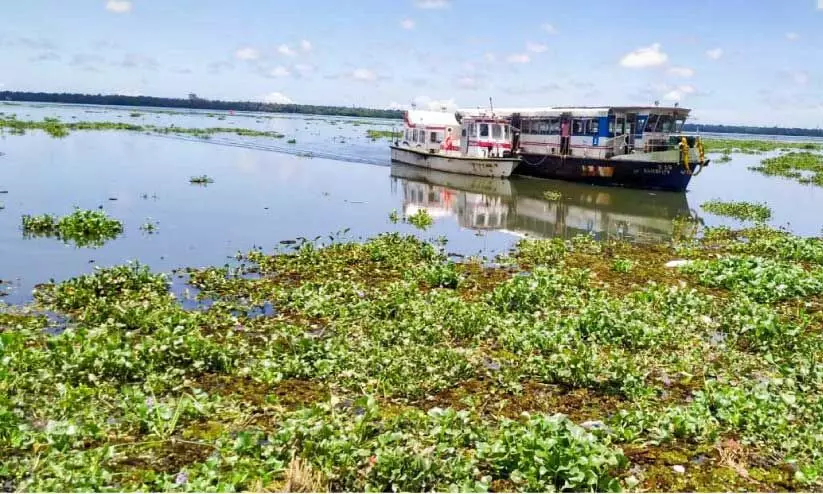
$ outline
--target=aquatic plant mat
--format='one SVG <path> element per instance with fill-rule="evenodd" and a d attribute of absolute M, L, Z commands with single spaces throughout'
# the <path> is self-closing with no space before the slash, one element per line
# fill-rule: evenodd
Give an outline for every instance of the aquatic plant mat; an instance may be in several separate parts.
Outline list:
<path fill-rule="evenodd" d="M 0 322 L 0 486 L 9 491 L 150 491 L 547 490 L 771 491 L 820 489 L 823 443 L 823 352 L 823 240 L 799 238 L 761 226 L 741 231 L 710 229 L 696 239 L 694 225 L 680 222 L 676 244 L 652 246 L 594 242 L 588 238 L 522 241 L 511 255 L 491 263 L 451 256 L 440 241 L 424 242 L 413 236 L 386 233 L 363 243 L 296 244 L 280 253 L 249 252 L 238 267 L 195 269 L 182 273 L 200 303 L 172 296 L 168 277 L 137 265 L 118 266 L 37 289 L 33 307 L 3 309 Z"/>

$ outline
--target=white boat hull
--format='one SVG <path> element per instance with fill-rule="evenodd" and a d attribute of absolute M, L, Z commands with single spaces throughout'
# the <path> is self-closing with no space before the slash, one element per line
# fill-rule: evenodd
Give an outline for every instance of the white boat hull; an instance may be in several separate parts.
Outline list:
<path fill-rule="evenodd" d="M 509 177 L 520 160 L 516 158 L 478 158 L 446 155 L 414 150 L 395 146 L 391 146 L 391 161 L 403 163 L 428 169 L 469 175 L 504 178 Z"/>

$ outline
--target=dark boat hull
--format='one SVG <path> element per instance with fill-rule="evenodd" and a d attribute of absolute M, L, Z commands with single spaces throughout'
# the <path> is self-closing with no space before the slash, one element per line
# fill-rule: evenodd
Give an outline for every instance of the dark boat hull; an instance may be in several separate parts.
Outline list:
<path fill-rule="evenodd" d="M 522 154 L 520 163 L 514 171 L 513 174 L 589 183 L 599 185 L 629 187 L 633 188 L 678 191 L 685 191 L 693 175 L 681 165 L 669 163 L 622 160 L 609 160 L 590 158 L 527 154 Z"/>

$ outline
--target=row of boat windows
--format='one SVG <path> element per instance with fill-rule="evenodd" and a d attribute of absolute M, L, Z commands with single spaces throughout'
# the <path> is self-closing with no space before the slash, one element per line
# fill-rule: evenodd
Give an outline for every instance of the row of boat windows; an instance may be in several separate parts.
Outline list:
<path fill-rule="evenodd" d="M 422 129 L 405 129 L 405 140 L 407 141 L 423 143 L 433 143 L 438 144 L 442 142 L 443 137 L 443 133 L 434 131 L 428 133 L 428 137 L 426 131 Z"/>
<path fill-rule="evenodd" d="M 477 124 L 471 123 L 462 128 L 462 136 L 466 137 L 468 132 L 468 137 L 489 138 L 491 133 L 491 139 L 502 139 L 509 140 L 510 136 L 510 129 L 508 125 L 504 124 L 497 124 L 483 123 Z"/>
<path fill-rule="evenodd" d="M 557 118 L 552 119 L 532 120 L 523 120 L 521 124 L 521 132 L 525 134 L 540 135 L 561 135 L 561 119 Z M 599 134 L 600 127 L 600 123 L 598 119 L 573 119 L 571 122 L 571 135 L 588 135 L 593 136 Z M 610 132 L 613 132 L 614 121 L 610 121 Z"/>
<path fill-rule="evenodd" d="M 523 120 L 521 124 L 521 132 L 525 134 L 540 135 L 561 135 L 561 118 L 551 118 L 538 120 Z M 664 133 L 679 132 L 683 122 L 667 115 L 651 115 L 645 123 L 643 132 L 660 132 Z M 589 119 L 571 119 L 570 124 L 571 135 L 582 136 L 595 136 L 600 134 L 600 119 L 593 118 Z M 608 135 L 621 135 L 625 133 L 636 132 L 636 125 L 632 122 L 628 122 L 623 119 L 616 121 L 615 117 L 608 117 Z"/>

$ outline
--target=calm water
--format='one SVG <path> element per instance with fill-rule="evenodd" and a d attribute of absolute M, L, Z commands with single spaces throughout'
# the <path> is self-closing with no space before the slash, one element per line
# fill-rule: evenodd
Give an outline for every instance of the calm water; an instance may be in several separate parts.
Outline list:
<path fill-rule="evenodd" d="M 0 247 L 0 278 L 7 303 L 28 301 L 34 284 L 52 279 L 60 280 L 106 266 L 136 259 L 162 272 L 185 266 L 223 265 L 238 252 L 260 246 L 267 250 L 282 248 L 280 241 L 329 235 L 349 227 L 346 238 L 364 238 L 385 231 L 418 232 L 405 224 L 392 225 L 387 218 L 392 209 L 411 214 L 424 207 L 437 219 L 433 228 L 420 234 L 426 238 L 447 235 L 450 251 L 491 256 L 509 248 L 520 236 L 547 237 L 590 233 L 599 238 L 623 238 L 644 243 L 669 239 L 674 216 L 690 215 L 709 225 L 740 224 L 699 211 L 699 204 L 713 198 L 767 202 L 774 210 L 773 224 L 787 226 L 800 235 L 819 235 L 823 221 L 818 212 L 823 201 L 823 189 L 748 172 L 745 168 L 763 157 L 734 154 L 732 163 L 713 165 L 693 180 L 688 193 L 649 192 L 516 177 L 509 180 L 482 179 L 389 164 L 387 142 L 367 139 L 365 129 L 390 129 L 396 122 L 364 119 L 245 114 L 229 115 L 221 112 L 157 113 L 149 109 L 119 109 L 58 105 L 0 105 L 0 111 L 26 120 L 57 116 L 64 121 L 130 121 L 161 126 L 196 127 L 239 127 L 282 132 L 285 140 L 218 135 L 209 140 L 146 135 L 132 132 L 76 132 L 60 140 L 35 131 L 23 136 L 0 135 L 0 192 Z M 77 248 L 52 238 L 24 239 L 20 227 L 22 214 L 68 214 L 76 207 L 99 208 L 125 223 L 125 234 L 100 248 Z M 204 173 L 216 181 L 207 187 L 189 185 L 188 178 Z M 158 222 L 158 233 L 149 235 L 138 228 L 148 221 Z M 549 189 L 563 194 L 561 201 L 544 200 L 543 193 Z"/>

